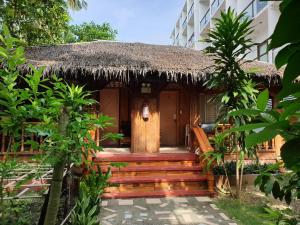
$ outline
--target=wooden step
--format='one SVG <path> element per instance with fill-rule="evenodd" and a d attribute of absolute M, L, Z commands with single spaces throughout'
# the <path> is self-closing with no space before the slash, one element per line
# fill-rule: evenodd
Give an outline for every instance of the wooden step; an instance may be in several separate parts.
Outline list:
<path fill-rule="evenodd" d="M 149 183 L 168 182 L 188 182 L 207 181 L 207 176 L 205 175 L 190 175 L 188 176 L 143 176 L 123 177 L 112 177 L 109 181 L 111 182 L 109 183 L 121 184 L 128 183 L 133 184 L 138 183 Z"/>
<path fill-rule="evenodd" d="M 202 171 L 202 166 L 197 165 L 185 166 L 177 165 L 163 166 L 157 167 L 159 166 L 148 166 L 140 165 L 132 166 L 128 166 L 120 168 L 113 167 L 105 165 L 106 166 L 101 166 L 101 170 L 104 172 L 108 172 L 108 168 L 110 168 L 112 172 L 139 172 L 158 171 Z"/>
<path fill-rule="evenodd" d="M 170 197 L 175 196 L 179 197 L 188 196 L 209 196 L 213 197 L 214 194 L 210 192 L 207 190 L 190 190 L 186 191 L 182 190 L 176 190 L 174 191 L 158 191 L 152 192 L 153 191 L 138 192 L 134 191 L 136 192 L 116 193 L 105 193 L 102 197 L 105 199 L 109 198 L 110 199 L 118 198 L 124 199 L 129 198 L 133 198 L 152 197 Z"/>
<path fill-rule="evenodd" d="M 112 176 L 109 181 L 113 186 L 106 189 L 105 198 L 157 197 L 172 196 L 178 196 L 211 195 L 212 191 L 208 191 L 208 183 L 211 182 L 208 175 L 202 173 L 203 169 L 199 162 L 199 157 L 193 153 L 159 153 L 155 154 L 141 153 L 99 153 L 92 159 L 96 166 L 100 166 L 102 171 L 106 172 L 110 166 L 112 172 Z M 127 166 L 121 168 L 111 167 L 110 164 L 114 162 L 122 162 L 127 163 Z"/>
<path fill-rule="evenodd" d="M 118 192 L 122 193 L 125 192 L 134 192 L 134 191 L 138 192 L 153 191 L 153 192 L 157 191 L 184 190 L 184 191 L 189 190 L 207 190 L 207 183 L 205 182 L 191 182 L 185 181 L 187 182 L 169 182 L 149 183 L 137 183 L 131 184 L 133 183 L 118 184 L 118 185 L 107 188 L 106 191 L 109 192 L 113 193 Z"/>
<path fill-rule="evenodd" d="M 130 153 L 126 154 L 114 153 L 101 153 L 101 152 L 96 154 L 95 158 L 92 160 L 95 162 L 134 162 L 165 161 L 193 161 L 197 160 L 198 156 L 193 153 L 171 153 L 173 154 L 167 153 L 159 153 L 155 154 L 145 153 Z"/>

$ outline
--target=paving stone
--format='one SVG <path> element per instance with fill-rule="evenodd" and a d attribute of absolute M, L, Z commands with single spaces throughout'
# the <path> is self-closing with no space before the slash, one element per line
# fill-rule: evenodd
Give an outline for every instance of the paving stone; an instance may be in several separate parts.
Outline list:
<path fill-rule="evenodd" d="M 109 200 L 107 205 L 110 207 L 103 207 L 100 213 L 100 221 L 102 225 L 163 225 L 165 224 L 172 225 L 236 225 L 232 219 L 226 220 L 222 216 L 222 211 L 216 210 L 217 207 L 211 202 L 205 202 L 207 201 L 200 202 L 194 197 L 189 197 L 181 198 L 151 198 L 147 199 L 143 198 Z M 132 200 L 129 203 L 128 200 Z"/>
<path fill-rule="evenodd" d="M 103 218 L 105 220 L 107 220 L 117 216 L 117 214 L 112 214 L 110 215 L 109 215 Z"/>
<path fill-rule="evenodd" d="M 115 213 L 117 211 L 112 209 L 106 208 L 104 207 L 103 209 L 110 212 Z"/>
<path fill-rule="evenodd" d="M 132 218 L 132 214 L 125 214 L 124 218 L 125 216 L 125 219 L 131 219 Z"/>
<path fill-rule="evenodd" d="M 186 203 L 189 201 L 185 198 L 183 198 L 177 197 L 179 198 L 173 198 L 172 200 L 177 203 Z"/>
<path fill-rule="evenodd" d="M 135 207 L 141 210 L 145 210 L 143 211 L 147 210 L 147 208 L 136 205 L 133 207 Z"/>
<path fill-rule="evenodd" d="M 200 202 L 212 202 L 212 199 L 208 197 L 195 197 L 196 200 Z"/>
<path fill-rule="evenodd" d="M 119 205 L 122 206 L 126 206 L 133 205 L 133 200 L 129 199 L 124 200 L 122 199 L 119 200 Z"/>
<path fill-rule="evenodd" d="M 229 223 L 229 225 L 238 225 L 235 223 Z"/>
<path fill-rule="evenodd" d="M 215 204 L 210 204 L 211 207 L 216 210 L 220 210 L 218 208 Z"/>
<path fill-rule="evenodd" d="M 162 208 L 167 206 L 168 204 L 169 203 L 164 203 L 159 206 L 162 207 Z"/>
<path fill-rule="evenodd" d="M 146 203 L 149 204 L 161 204 L 161 200 L 160 199 L 150 198 L 151 199 L 146 199 Z"/>
<path fill-rule="evenodd" d="M 157 215 L 165 214 L 169 214 L 172 212 L 170 211 L 155 211 L 156 216 Z"/>
<path fill-rule="evenodd" d="M 108 201 L 102 201 L 101 204 L 101 206 L 107 206 L 108 205 Z"/>
<path fill-rule="evenodd" d="M 223 213 L 219 213 L 220 216 L 225 220 L 229 220 L 229 218 Z"/>

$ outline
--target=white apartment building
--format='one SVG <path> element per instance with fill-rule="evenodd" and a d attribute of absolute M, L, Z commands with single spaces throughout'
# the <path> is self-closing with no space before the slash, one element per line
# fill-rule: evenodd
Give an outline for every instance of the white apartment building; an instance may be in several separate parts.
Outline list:
<path fill-rule="evenodd" d="M 256 44 L 248 56 L 248 59 L 256 59 L 260 61 L 272 63 L 276 54 L 276 51 L 267 51 L 267 45 L 268 39 L 273 32 L 280 14 L 279 9 L 279 2 L 274 1 L 244 0 L 185 0 L 183 8 L 171 34 L 171 38 L 173 41 L 173 45 L 191 48 L 198 50 L 204 49 L 207 45 L 203 40 L 207 37 L 208 31 L 214 27 L 214 18 L 220 17 L 220 12 L 232 7 L 237 13 L 245 12 L 247 16 L 253 19 L 254 32 L 251 36 L 252 40 Z"/>

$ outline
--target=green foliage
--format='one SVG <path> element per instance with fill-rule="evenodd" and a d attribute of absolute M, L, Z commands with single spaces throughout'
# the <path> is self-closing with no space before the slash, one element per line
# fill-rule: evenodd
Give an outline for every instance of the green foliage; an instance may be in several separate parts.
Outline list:
<path fill-rule="evenodd" d="M 20 200 L 16 199 L 8 202 L 7 201 L 7 205 L 5 209 L 1 211 L 3 215 L 0 215 L 1 223 L 1 225 L 31 225 L 36 224 L 36 221 L 39 215 L 39 211 L 43 203 L 39 200 L 41 199 L 35 200 L 28 199 L 26 200 Z"/>
<path fill-rule="evenodd" d="M 97 146 L 89 131 L 97 128 L 104 129 L 112 124 L 112 119 L 103 115 L 97 116 L 88 112 L 87 108 L 91 106 L 97 102 L 91 98 L 91 93 L 84 90 L 84 87 L 68 84 L 55 76 L 51 76 L 50 80 L 42 79 L 43 68 L 37 69 L 31 66 L 31 73 L 24 76 L 20 75 L 17 68 L 24 62 L 24 53 L 23 48 L 18 47 L 16 39 L 11 37 L 7 28 L 4 27 L 4 36 L 0 37 L 1 44 L 0 55 L 0 61 L 3 66 L 0 70 L 0 94 L 1 120 L 0 127 L 2 132 L 10 135 L 10 139 L 8 149 L 15 150 L 18 146 L 20 131 L 26 120 L 31 119 L 40 123 L 30 125 L 26 127 L 25 132 L 34 133 L 38 136 L 43 138 L 43 142 L 39 147 L 45 152 L 42 156 L 42 162 L 46 162 L 52 165 L 54 169 L 51 190 L 47 211 L 45 224 L 54 224 L 58 208 L 63 173 L 65 165 L 73 163 L 80 166 L 83 162 L 87 165 L 87 157 L 90 150 L 98 151 L 102 148 Z M 113 135 L 111 134 L 101 139 L 103 140 L 109 137 L 118 138 L 122 135 Z M 21 87 L 18 82 L 21 80 L 23 83 Z"/>
<path fill-rule="evenodd" d="M 290 210 L 279 210 L 271 208 L 265 204 L 265 200 L 259 199 L 255 196 L 249 196 L 249 200 L 245 199 L 242 201 L 226 198 L 221 198 L 217 200 L 216 205 L 226 213 L 230 217 L 235 219 L 239 224 L 244 225 L 255 225 L 259 224 L 264 225 L 293 225 L 297 224 L 297 220 L 293 214 L 295 212 L 290 212 Z M 247 195 L 251 195 L 248 192 Z"/>
<path fill-rule="evenodd" d="M 91 206 L 95 205 L 99 206 L 97 209 L 97 212 L 101 211 L 100 210 L 100 197 L 101 197 L 105 190 L 105 188 L 109 187 L 110 185 L 108 181 L 111 176 L 111 172 L 110 167 L 107 172 L 102 172 L 100 166 L 97 166 L 97 171 L 93 170 L 92 167 L 89 171 L 89 174 L 85 176 L 82 180 L 80 184 L 80 190 L 85 193 L 92 198 L 91 199 Z"/>
<path fill-rule="evenodd" d="M 7 24 L 13 36 L 14 36 L 23 41 L 28 45 L 54 44 L 63 42 L 65 34 L 68 29 L 68 25 L 70 18 L 67 9 L 67 3 L 63 0 L 49 0 L 45 1 L 35 0 L 7 0 L 9 1 L 0 2 L 0 31 L 3 24 Z"/>
<path fill-rule="evenodd" d="M 103 23 L 102 25 L 96 24 L 93 22 L 88 22 L 90 23 L 85 22 L 85 23 L 78 25 L 70 25 L 69 29 L 69 33 L 67 34 L 65 42 L 69 43 L 80 42 L 86 42 L 98 40 L 115 40 L 117 33 L 117 31 L 112 28 L 109 23 Z"/>
<path fill-rule="evenodd" d="M 82 194 L 80 198 L 76 201 L 76 205 L 74 211 L 72 212 L 71 219 L 71 224 L 74 225 L 98 225 L 99 223 L 98 218 L 97 205 L 93 205 L 91 208 L 92 196 L 88 196 L 88 193 L 82 192 Z"/>
<path fill-rule="evenodd" d="M 228 176 L 236 175 L 235 174 L 236 162 L 234 161 L 228 161 L 224 163 L 224 166 L 219 165 L 215 165 L 213 168 L 213 171 L 214 175 L 226 175 L 224 169 L 225 166 Z M 255 163 L 251 163 L 249 164 L 245 164 L 243 171 L 243 174 L 260 174 L 260 172 L 265 170 L 270 166 L 274 164 L 263 164 Z M 268 171 L 273 174 L 279 173 L 279 172 L 278 168 L 273 168 L 275 169 Z"/>

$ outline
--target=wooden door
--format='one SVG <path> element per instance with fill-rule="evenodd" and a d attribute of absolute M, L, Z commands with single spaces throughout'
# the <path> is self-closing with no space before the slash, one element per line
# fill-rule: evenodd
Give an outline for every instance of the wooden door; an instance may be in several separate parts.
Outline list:
<path fill-rule="evenodd" d="M 178 144 L 177 141 L 177 135 L 178 107 L 178 92 L 176 91 L 162 91 L 160 95 L 160 142 L 162 146 L 175 146 Z"/>
<path fill-rule="evenodd" d="M 108 88 L 106 89 L 102 89 L 100 92 L 100 112 L 105 115 L 113 118 L 113 124 L 115 124 L 111 127 L 109 127 L 104 130 L 104 134 L 109 132 L 110 133 L 119 133 L 119 89 Z M 118 145 L 118 143 L 108 140 L 106 141 L 99 144 L 101 144 L 105 146 L 114 146 Z"/>
<path fill-rule="evenodd" d="M 159 116 L 157 100 L 156 98 L 151 98 L 146 100 L 142 97 L 134 97 L 132 100 L 131 123 L 131 151 L 135 153 L 139 152 L 152 153 L 158 152 L 160 144 L 159 137 Z M 149 109 L 149 118 L 146 120 L 143 119 L 142 114 L 142 109 L 145 102 L 147 102 Z"/>

